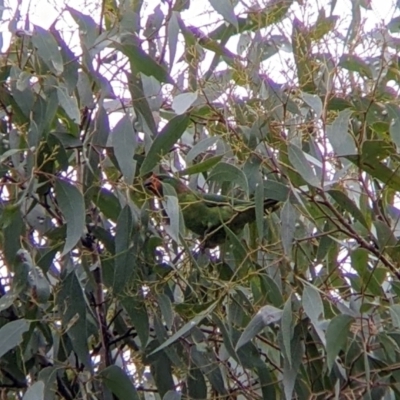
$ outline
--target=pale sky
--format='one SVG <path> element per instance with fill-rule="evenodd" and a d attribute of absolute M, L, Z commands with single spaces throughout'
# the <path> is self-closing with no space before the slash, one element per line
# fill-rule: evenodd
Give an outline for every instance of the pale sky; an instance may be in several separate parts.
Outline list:
<path fill-rule="evenodd" d="M 62 1 L 58 0 L 22 0 L 22 14 L 26 13 L 30 1 L 30 21 L 34 24 L 40 25 L 44 28 L 48 28 L 57 17 L 64 4 L 76 9 L 84 13 L 86 12 L 91 13 L 94 9 L 98 9 L 101 2 L 100 0 L 66 0 Z M 396 0 L 372 0 L 372 11 L 367 14 L 371 19 L 371 24 L 384 20 L 388 20 L 393 13 L 393 8 Z M 192 1 L 189 12 L 192 16 L 201 15 L 205 8 L 210 8 L 208 1 Z M 357 0 L 338 0 L 335 10 L 335 14 L 340 15 L 342 10 L 350 12 L 351 8 L 351 2 Z M 145 7 L 150 13 L 161 1 L 159 0 L 146 0 Z M 323 5 L 328 4 L 328 0 L 304 0 L 313 2 L 320 7 Z M 8 0 L 8 3 L 14 10 L 17 6 L 17 1 L 13 0 Z M 266 0 L 258 0 L 250 3 L 266 3 Z"/>

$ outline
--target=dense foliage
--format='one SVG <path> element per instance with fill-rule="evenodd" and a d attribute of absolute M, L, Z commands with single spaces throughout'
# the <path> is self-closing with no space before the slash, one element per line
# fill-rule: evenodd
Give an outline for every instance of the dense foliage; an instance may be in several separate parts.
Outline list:
<path fill-rule="evenodd" d="M 23 17 L 1 6 L 2 20 L 8 19 L 12 39 L 0 62 L 0 180 L 1 184 L 0 387 L 6 399 L 322 399 L 400 399 L 400 198 L 400 108 L 398 98 L 400 75 L 399 43 L 400 19 L 395 3 L 390 22 L 369 29 L 367 23 L 373 14 L 368 1 L 355 0 L 343 7 L 338 1 L 294 0 L 259 1 L 209 0 L 203 13 L 193 17 L 201 1 L 167 0 L 145 4 L 139 0 L 102 0 L 94 10 L 65 7 L 49 30 L 21 22 Z M 165 188 L 162 198 L 155 198 L 143 185 L 153 173 L 172 175 L 200 194 L 220 194 L 254 204 L 257 219 L 240 230 L 223 226 L 225 242 L 212 250 L 184 226 L 181 204 L 173 187 Z M 265 215 L 264 199 L 278 200 L 280 207 Z M 206 216 L 194 214 L 192 223 Z"/>

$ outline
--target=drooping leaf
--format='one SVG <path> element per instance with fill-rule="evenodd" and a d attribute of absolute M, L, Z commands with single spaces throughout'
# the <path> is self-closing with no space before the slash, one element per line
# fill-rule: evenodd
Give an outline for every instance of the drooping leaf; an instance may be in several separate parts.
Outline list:
<path fill-rule="evenodd" d="M 291 298 L 289 297 L 284 306 L 283 312 L 281 318 L 282 341 L 283 341 L 284 348 L 283 351 L 290 365 L 292 361 L 292 352 L 291 343 L 293 336 L 294 331 L 293 326 L 293 318 L 292 313 Z"/>
<path fill-rule="evenodd" d="M 320 318 L 323 313 L 323 304 L 319 292 L 311 285 L 306 285 L 304 286 L 302 302 L 303 304 L 304 310 L 308 316 L 312 320 L 310 321 L 316 322 Z"/>
<path fill-rule="evenodd" d="M 291 163 L 295 169 L 301 176 L 306 182 L 315 187 L 319 187 L 320 183 L 315 173 L 309 163 L 304 153 L 301 149 L 294 145 L 288 145 L 288 151 L 289 159 Z"/>
<path fill-rule="evenodd" d="M 153 350 L 151 354 L 157 353 L 166 347 L 170 345 L 179 339 L 190 331 L 194 327 L 206 317 L 210 315 L 215 307 L 217 303 L 214 303 L 204 311 L 195 316 L 194 318 L 184 325 L 167 340 L 159 346 L 154 350 Z"/>
<path fill-rule="evenodd" d="M 112 144 L 114 151 L 114 153 L 126 183 L 132 185 L 135 173 L 135 162 L 133 158 L 137 143 L 136 134 L 133 128 L 132 123 L 126 114 L 116 125 L 112 132 Z"/>
<path fill-rule="evenodd" d="M 64 86 L 58 86 L 57 89 L 58 99 L 61 106 L 64 110 L 68 116 L 73 121 L 77 124 L 80 122 L 80 114 L 76 98 L 68 93 L 68 88 Z"/>
<path fill-rule="evenodd" d="M 235 349 L 236 351 L 241 347 L 251 340 L 263 329 L 270 324 L 279 322 L 282 316 L 283 311 L 273 306 L 268 305 L 261 308 L 246 327 L 239 339 L 236 345 Z"/>
<path fill-rule="evenodd" d="M 335 120 L 332 124 L 327 126 L 327 135 L 330 142 L 337 156 L 344 156 L 348 155 L 357 154 L 355 143 L 353 137 L 350 135 L 348 126 L 350 117 L 353 111 L 347 109 L 342 111 L 341 111 Z"/>
<path fill-rule="evenodd" d="M 34 34 L 32 38 L 32 42 L 37 49 L 39 55 L 47 65 L 54 74 L 59 75 L 63 72 L 64 68 L 63 61 L 59 50 L 58 45 L 55 39 L 49 31 L 42 28 L 38 26 L 35 26 Z"/>
<path fill-rule="evenodd" d="M 122 210 L 118 218 L 117 222 L 115 238 L 115 250 L 116 254 L 114 271 L 113 288 L 114 292 L 122 294 L 125 286 L 129 281 L 129 279 L 132 274 L 135 267 L 135 259 L 132 252 L 133 251 L 132 240 L 134 225 L 134 221 L 131 209 L 128 204 Z"/>
<path fill-rule="evenodd" d="M 295 209 L 289 201 L 286 201 L 282 208 L 280 215 L 281 217 L 281 231 L 282 245 L 286 256 L 291 259 L 292 248 L 293 244 L 293 240 L 296 227 L 296 219 L 297 215 Z"/>
<path fill-rule="evenodd" d="M 327 366 L 331 370 L 338 354 L 340 350 L 344 350 L 346 345 L 348 335 L 350 326 L 354 319 L 348 315 L 341 314 L 333 318 L 330 323 L 327 330 L 326 335 Z"/>
<path fill-rule="evenodd" d="M 171 148 L 182 135 L 186 129 L 189 123 L 189 117 L 184 114 L 175 117 L 170 121 L 168 123 L 156 137 L 149 150 L 143 162 L 140 170 L 141 176 L 145 175 L 152 170 L 165 153 L 169 152 Z"/>
<path fill-rule="evenodd" d="M 55 183 L 55 189 L 59 206 L 62 213 L 65 219 L 67 231 L 66 241 L 62 253 L 64 255 L 74 248 L 74 247 L 80 239 L 84 231 L 85 225 L 85 209 L 83 197 L 81 193 L 77 188 L 77 187 L 63 179 L 57 179 Z"/>
<path fill-rule="evenodd" d="M 81 363 L 86 366 L 90 366 L 88 342 L 88 328 L 86 310 L 86 301 L 79 281 L 76 275 L 75 271 L 71 271 L 62 279 L 61 286 L 57 294 L 57 303 L 62 321 L 63 326 L 72 343 L 73 349 Z"/>

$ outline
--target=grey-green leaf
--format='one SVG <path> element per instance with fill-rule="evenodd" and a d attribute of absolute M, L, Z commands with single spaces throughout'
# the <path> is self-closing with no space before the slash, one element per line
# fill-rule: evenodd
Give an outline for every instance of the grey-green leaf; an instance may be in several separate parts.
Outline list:
<path fill-rule="evenodd" d="M 320 183 L 314 171 L 309 163 L 306 158 L 305 154 L 300 148 L 293 144 L 289 144 L 288 149 L 288 153 L 290 162 L 295 169 L 301 176 L 304 180 L 312 186 L 316 187 L 320 187 Z"/>
<path fill-rule="evenodd" d="M 243 171 L 237 167 L 231 164 L 220 162 L 214 167 L 210 173 L 209 178 L 210 180 L 214 180 L 220 182 L 236 182 L 247 195 L 249 192 L 249 187 L 247 178 Z"/>
<path fill-rule="evenodd" d="M 291 260 L 293 240 L 296 227 L 296 211 L 290 202 L 291 201 L 286 201 L 281 211 L 281 231 L 282 245 L 286 256 Z"/>
<path fill-rule="evenodd" d="M 236 345 L 235 349 L 236 351 L 241 347 L 251 340 L 263 329 L 270 324 L 278 322 L 281 319 L 283 311 L 271 305 L 268 305 L 261 308 L 246 327 L 239 339 Z"/>
<path fill-rule="evenodd" d="M 332 319 L 328 327 L 326 334 L 326 340 L 327 362 L 328 369 L 331 370 L 339 351 L 344 349 L 347 341 L 347 337 L 351 323 L 353 322 L 353 318 L 348 315 L 341 314 L 337 316 Z"/>
<path fill-rule="evenodd" d="M 28 389 L 25 393 L 22 399 L 23 400 L 43 400 L 44 398 L 44 390 L 45 386 L 43 381 L 38 381 L 28 388 Z"/>
<path fill-rule="evenodd" d="M 337 156 L 353 155 L 358 153 L 356 147 L 353 137 L 349 134 L 349 121 L 353 110 L 346 109 L 340 112 L 332 124 L 327 126 L 327 135 L 330 142 Z"/>
<path fill-rule="evenodd" d="M 59 207 L 65 219 L 67 227 L 67 233 L 66 240 L 62 254 L 63 255 L 70 252 L 80 239 L 84 231 L 85 225 L 85 211 L 84 200 L 81 192 L 77 188 L 77 187 L 66 181 L 58 178 L 55 183 L 55 190 Z"/>
<path fill-rule="evenodd" d="M 62 57 L 55 39 L 49 31 L 38 26 L 35 26 L 35 30 L 32 39 L 32 43 L 37 49 L 39 55 L 54 74 L 60 75 L 64 69 Z"/>
<path fill-rule="evenodd" d="M 121 171 L 124 177 L 125 182 L 130 185 L 133 183 L 135 172 L 135 162 L 133 158 L 137 143 L 136 136 L 132 123 L 127 115 L 124 115 L 113 130 L 111 139 L 114 153 Z"/>
<path fill-rule="evenodd" d="M 306 284 L 303 290 L 302 302 L 303 306 L 305 312 L 313 323 L 317 322 L 319 318 L 323 313 L 323 306 L 321 298 L 319 293 L 314 286 Z"/>
<path fill-rule="evenodd" d="M 319 96 L 305 92 L 303 92 L 302 95 L 303 100 L 314 110 L 317 119 L 321 116 L 323 108 L 323 105 L 321 100 Z"/>
<path fill-rule="evenodd" d="M 192 105 L 197 99 L 198 95 L 196 92 L 186 92 L 188 93 L 183 93 L 176 96 L 174 98 L 172 105 L 172 107 L 176 114 L 179 115 L 184 114 Z"/>
<path fill-rule="evenodd" d="M 237 30 L 238 28 L 238 21 L 236 16 L 234 12 L 234 7 L 231 2 L 230 0 L 209 0 L 210 3 L 214 9 L 216 11 L 229 23 L 233 25 Z"/>
<path fill-rule="evenodd" d="M 190 120 L 188 115 L 180 115 L 175 117 L 171 120 L 168 123 L 156 137 L 150 148 L 142 165 L 140 170 L 141 176 L 145 175 L 153 169 L 157 164 L 161 158 L 165 153 L 169 152 L 171 148 L 182 135 L 186 129 L 188 125 Z"/>
<path fill-rule="evenodd" d="M 0 358 L 10 350 L 19 345 L 22 341 L 22 334 L 29 330 L 30 324 L 27 320 L 23 319 L 12 321 L 2 326 L 0 330 Z"/>
<path fill-rule="evenodd" d="M 76 97 L 68 93 L 68 89 L 65 85 L 61 85 L 57 87 L 57 93 L 59 102 L 61 106 L 64 110 L 68 116 L 73 121 L 77 124 L 80 122 L 80 113 Z"/>
<path fill-rule="evenodd" d="M 103 370 L 100 375 L 105 385 L 119 400 L 126 399 L 135 400 L 139 400 L 139 396 L 132 381 L 121 368 L 115 365 L 111 365 Z"/>

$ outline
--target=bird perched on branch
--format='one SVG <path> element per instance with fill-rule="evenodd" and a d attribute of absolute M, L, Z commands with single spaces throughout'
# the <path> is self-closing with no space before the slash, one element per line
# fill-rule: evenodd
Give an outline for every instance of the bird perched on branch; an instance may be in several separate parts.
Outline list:
<path fill-rule="evenodd" d="M 163 184 L 169 184 L 175 189 L 184 220 L 185 227 L 202 238 L 204 247 L 212 248 L 224 243 L 226 236 L 225 225 L 234 233 L 239 233 L 244 227 L 248 223 L 255 221 L 256 217 L 255 206 L 254 202 L 230 198 L 222 195 L 201 193 L 193 190 L 186 186 L 183 182 L 176 178 L 168 175 L 153 175 L 144 184 L 146 188 L 159 198 L 163 198 Z M 277 209 L 278 200 L 270 199 L 264 200 L 264 210 L 271 212 Z"/>

